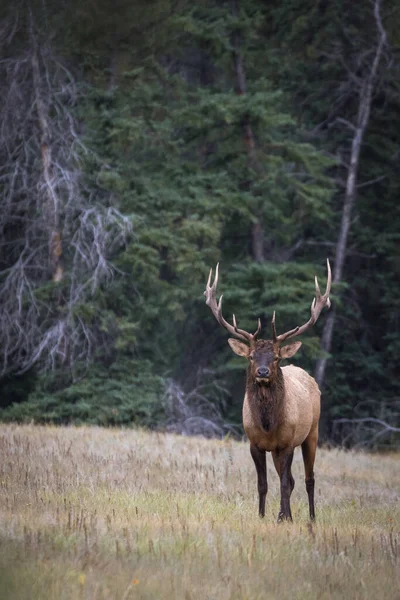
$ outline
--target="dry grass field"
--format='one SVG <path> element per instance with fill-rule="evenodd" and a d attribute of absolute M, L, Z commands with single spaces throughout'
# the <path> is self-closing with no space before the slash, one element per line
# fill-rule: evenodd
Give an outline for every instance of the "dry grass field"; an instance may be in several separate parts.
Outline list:
<path fill-rule="evenodd" d="M 316 467 L 317 523 L 310 526 L 300 451 L 295 452 L 294 471 L 296 485 L 292 498 L 293 524 L 275 524 L 278 511 L 278 480 L 268 456 L 269 489 L 266 519 L 258 519 L 255 470 L 246 443 L 189 438 L 138 431 L 94 428 L 66 428 L 0 425 L 0 596 L 1 600 L 140 599 L 226 600 L 231 599 L 400 599 L 400 455 L 372 455 L 332 450 L 319 450 Z"/>

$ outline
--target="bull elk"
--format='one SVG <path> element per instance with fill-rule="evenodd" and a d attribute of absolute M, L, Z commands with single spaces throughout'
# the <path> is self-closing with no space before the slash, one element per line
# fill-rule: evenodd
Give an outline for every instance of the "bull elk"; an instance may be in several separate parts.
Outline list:
<path fill-rule="evenodd" d="M 311 305 L 311 317 L 306 323 L 279 335 L 276 332 L 274 311 L 272 319 L 272 340 L 257 339 L 261 329 L 260 319 L 255 333 L 251 334 L 237 327 L 235 315 L 233 315 L 233 325 L 227 322 L 222 315 L 222 295 L 217 303 L 216 294 L 218 279 L 218 264 L 214 281 L 211 286 L 212 272 L 211 268 L 205 292 L 206 302 L 219 324 L 227 329 L 229 333 L 240 340 L 230 338 L 228 342 L 235 353 L 248 359 L 246 386 L 243 408 L 243 426 L 250 443 L 250 451 L 257 471 L 259 502 L 259 515 L 264 518 L 267 489 L 266 452 L 271 452 L 276 470 L 280 478 L 280 488 L 281 500 L 278 522 L 292 519 L 290 504 L 290 497 L 295 484 L 291 471 L 294 449 L 301 445 L 305 471 L 305 481 L 309 504 L 310 519 L 315 520 L 314 495 L 314 466 L 318 437 L 318 428 L 320 413 L 320 391 L 315 380 L 301 368 L 292 365 L 281 367 L 280 361 L 291 357 L 300 349 L 302 342 L 296 341 L 281 347 L 282 343 L 289 339 L 302 334 L 315 324 L 324 306 L 330 307 L 331 272 L 329 260 L 327 260 L 328 277 L 325 294 L 321 294 L 317 279 L 315 276 L 315 297 Z"/>

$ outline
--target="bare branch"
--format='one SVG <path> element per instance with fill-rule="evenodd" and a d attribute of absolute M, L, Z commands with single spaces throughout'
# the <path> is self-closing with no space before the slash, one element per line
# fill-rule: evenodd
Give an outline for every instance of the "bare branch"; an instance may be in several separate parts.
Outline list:
<path fill-rule="evenodd" d="M 384 427 L 384 432 L 393 432 L 400 433 L 400 427 L 395 427 L 380 419 L 371 417 L 367 417 L 363 418 L 344 418 L 334 419 L 334 423 L 338 424 L 343 423 L 375 423 L 383 427 Z"/>
<path fill-rule="evenodd" d="M 0 200 L 0 253 L 3 270 L 0 274 L 0 301 L 3 308 L 0 315 L 1 373 L 14 370 L 25 371 L 35 364 L 46 370 L 61 364 L 72 367 L 80 362 L 86 363 L 91 359 L 94 347 L 104 338 L 95 318 L 82 316 L 81 308 L 100 287 L 107 284 L 117 273 L 111 261 L 124 246 L 132 233 L 132 222 L 111 205 L 111 198 L 99 197 L 98 190 L 84 180 L 82 159 L 90 153 L 79 136 L 75 110 L 79 98 L 78 89 L 71 73 L 53 51 L 48 42 L 41 39 L 31 15 L 30 28 L 24 38 L 20 35 L 14 46 L 14 35 L 19 32 L 20 9 L 17 4 L 11 18 L 0 23 L 0 44 L 9 44 L 8 57 L 0 61 L 0 89 L 2 100 L 0 108 L 0 181 L 2 189 Z M 63 271 L 59 269 L 61 258 L 64 259 Z M 49 270 L 49 255 L 53 265 Z"/>
<path fill-rule="evenodd" d="M 391 425 L 384 420 L 372 417 L 367 417 L 363 418 L 341 418 L 333 420 L 333 433 L 335 436 L 338 425 L 345 424 L 353 426 L 351 430 L 346 435 L 342 436 L 342 443 L 345 444 L 351 439 L 354 443 L 358 438 L 358 441 L 354 445 L 354 447 L 370 447 L 374 445 L 376 441 L 386 435 L 396 433 L 394 434 L 400 433 L 400 427 L 396 427 Z M 368 424 L 380 426 L 382 429 L 375 431 L 372 427 L 368 428 Z"/>
<path fill-rule="evenodd" d="M 166 415 L 167 430 L 185 435 L 201 435 L 205 437 L 223 437 L 229 432 L 236 437 L 238 433 L 237 428 L 233 425 L 225 422 L 223 416 L 227 391 L 215 382 L 215 374 L 213 374 L 211 388 L 205 379 L 205 373 L 201 371 L 198 375 L 200 382 L 189 392 L 185 392 L 177 382 L 171 379 L 167 382 L 162 402 Z M 208 399 L 211 394 L 213 400 Z"/>
<path fill-rule="evenodd" d="M 334 284 L 340 283 L 344 267 L 349 233 L 352 221 L 352 212 L 356 201 L 357 183 L 361 150 L 364 138 L 369 122 L 373 93 L 377 82 L 378 72 L 384 49 L 387 45 L 387 36 L 382 24 L 380 12 L 381 6 L 381 0 L 374 0 L 374 13 L 378 34 L 378 40 L 369 50 L 367 54 L 361 53 L 358 59 L 362 62 L 368 57 L 368 67 L 358 94 L 358 109 L 351 141 L 350 156 L 350 163 L 347 170 L 345 194 L 340 229 L 336 249 L 336 257 L 333 278 Z M 323 384 L 327 362 L 326 356 L 330 353 L 335 323 L 336 312 L 334 307 L 326 321 L 322 337 L 321 348 L 325 355 L 316 362 L 315 379 L 321 388 Z"/>
<path fill-rule="evenodd" d="M 346 119 L 340 117 L 336 117 L 333 122 L 332 121 L 329 125 L 329 128 L 332 127 L 337 124 L 337 123 L 342 124 L 349 128 L 350 130 L 354 132 L 356 129 L 356 128 L 353 123 L 352 123 Z"/>

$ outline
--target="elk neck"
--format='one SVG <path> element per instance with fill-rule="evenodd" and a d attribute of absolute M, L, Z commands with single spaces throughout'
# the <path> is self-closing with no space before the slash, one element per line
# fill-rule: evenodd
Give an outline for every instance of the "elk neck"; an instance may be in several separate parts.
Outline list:
<path fill-rule="evenodd" d="M 268 385 L 257 383 L 252 375 L 250 365 L 247 370 L 246 385 L 246 393 L 252 409 L 259 415 L 262 426 L 265 431 L 270 431 L 276 428 L 280 421 L 280 417 L 284 407 L 285 387 L 283 374 L 281 368 L 278 367 L 275 380 Z"/>

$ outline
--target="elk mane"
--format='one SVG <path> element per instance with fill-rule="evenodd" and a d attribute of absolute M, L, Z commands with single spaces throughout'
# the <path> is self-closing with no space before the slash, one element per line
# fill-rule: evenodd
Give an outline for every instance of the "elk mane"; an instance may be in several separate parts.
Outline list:
<path fill-rule="evenodd" d="M 246 385 L 246 392 L 249 402 L 260 415 L 262 425 L 265 431 L 271 431 L 278 423 L 285 395 L 285 388 L 283 375 L 280 367 L 276 379 L 271 385 L 259 385 L 252 375 L 250 365 L 247 370 Z"/>

